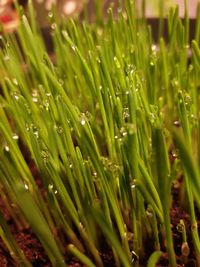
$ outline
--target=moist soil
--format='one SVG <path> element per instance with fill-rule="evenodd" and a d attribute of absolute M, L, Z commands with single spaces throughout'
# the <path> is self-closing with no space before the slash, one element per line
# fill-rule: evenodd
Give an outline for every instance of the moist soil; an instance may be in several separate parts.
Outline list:
<path fill-rule="evenodd" d="M 188 213 L 184 211 L 187 210 L 187 207 L 182 207 L 181 202 L 181 197 L 183 189 L 183 177 L 181 177 L 177 182 L 173 184 L 172 189 L 172 206 L 170 212 L 171 222 L 171 226 L 173 234 L 174 245 L 177 259 L 177 267 L 198 267 L 195 259 L 193 242 L 192 244 L 190 219 Z M 25 255 L 34 267 L 48 267 L 52 266 L 39 240 L 28 226 L 20 229 L 15 224 L 11 217 L 1 196 L 0 197 L 0 209 L 4 216 L 16 241 L 21 249 L 23 250 Z M 16 264 L 9 253 L 1 239 L 0 240 L 0 267 L 21 267 Z M 181 252 L 182 240 L 182 233 L 177 229 L 177 225 L 179 225 L 181 219 L 183 219 L 186 227 L 188 242 L 190 250 L 189 256 L 186 258 L 183 257 Z M 153 246 L 151 239 L 144 242 L 144 248 L 145 256 L 140 262 L 140 266 L 144 267 L 147 266 L 147 261 L 152 252 L 154 251 Z M 115 267 L 114 259 L 111 252 L 109 252 L 105 247 L 101 253 L 102 260 L 105 267 Z M 44 190 L 40 179 L 39 174 L 33 162 L 29 158 L 29 166 L 38 186 L 41 190 L 42 195 L 44 194 Z M 69 267 L 87 267 L 81 263 L 75 258 L 70 258 L 66 254 L 66 262 Z M 165 267 L 169 265 L 167 254 L 164 247 L 162 248 L 163 254 L 159 262 L 156 266 L 159 267 Z M 200 226 L 200 215 L 197 211 L 198 219 L 198 226 Z M 66 242 L 66 248 L 67 246 L 67 240 Z"/>

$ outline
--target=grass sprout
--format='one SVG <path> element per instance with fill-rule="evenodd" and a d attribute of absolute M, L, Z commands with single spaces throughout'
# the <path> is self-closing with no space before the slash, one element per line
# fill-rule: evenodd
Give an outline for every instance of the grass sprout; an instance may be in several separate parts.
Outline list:
<path fill-rule="evenodd" d="M 42 244 L 53 266 L 66 266 L 68 259 L 73 255 L 81 262 L 90 267 L 104 267 L 103 253 L 111 253 L 116 266 L 141 266 L 145 259 L 145 266 L 154 267 L 166 249 L 170 266 L 177 266 L 170 215 L 172 204 L 172 186 L 182 174 L 183 178 L 183 199 L 187 204 L 186 211 L 190 217 L 190 224 L 197 263 L 200 267 L 200 245 L 197 221 L 197 213 L 200 209 L 199 195 L 200 191 L 199 175 L 200 151 L 200 115 L 199 111 L 200 99 L 200 4 L 197 9 L 195 35 L 192 41 L 189 40 L 190 27 L 189 23 L 187 1 L 185 1 L 185 16 L 183 20 L 179 18 L 178 7 L 170 9 L 167 20 L 168 28 L 168 40 L 163 37 L 164 1 L 159 1 L 160 18 L 158 40 L 153 40 L 152 31 L 145 17 L 145 1 L 142 1 L 143 16 L 137 15 L 135 1 L 125 0 L 125 6 L 120 1 L 116 15 L 111 6 L 104 18 L 102 1 L 95 1 L 94 21 L 90 21 L 85 7 L 83 20 L 76 19 L 60 20 L 54 8 L 49 15 L 50 31 L 54 49 L 52 55 L 47 52 L 45 41 L 42 36 L 31 0 L 28 5 L 28 18 L 20 6 L 15 2 L 20 18 L 20 25 L 15 34 L 5 34 L 1 36 L 0 65 L 0 83 L 1 87 L 0 104 L 0 190 L 13 220 L 19 229 L 29 225 Z M 2 214 L 0 214 L 0 235 L 14 261 L 21 266 L 32 266 L 15 241 Z M 30 161 L 37 168 L 42 185 L 42 190 L 38 186 L 30 167 Z M 183 244 L 188 246 L 184 218 L 180 221 L 184 227 Z M 144 248 L 151 239 L 153 250 L 147 255 Z M 171 147 L 174 161 L 169 159 Z"/>

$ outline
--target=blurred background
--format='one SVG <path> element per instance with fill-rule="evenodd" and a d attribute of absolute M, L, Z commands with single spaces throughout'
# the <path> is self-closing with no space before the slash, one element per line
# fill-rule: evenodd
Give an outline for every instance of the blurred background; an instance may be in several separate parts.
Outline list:
<path fill-rule="evenodd" d="M 55 5 L 58 11 L 58 14 L 61 14 L 66 17 L 79 15 L 82 12 L 84 4 L 88 6 L 88 12 L 90 16 L 92 16 L 93 10 L 95 5 L 104 5 L 105 11 L 109 5 L 113 2 L 117 3 L 117 0 L 56 0 L 32 0 L 34 5 L 37 12 L 37 19 L 39 22 L 41 27 L 45 27 L 48 23 L 47 15 L 51 9 L 52 5 Z M 18 17 L 14 8 L 13 0 L 0 0 L 0 15 L 1 31 L 10 31 L 14 30 L 17 26 L 19 22 Z M 137 0 L 136 1 L 138 5 L 138 9 L 141 5 L 142 1 L 146 1 L 146 16 L 150 18 L 157 17 L 159 14 L 159 10 L 158 8 L 160 0 Z M 167 14 L 169 8 L 174 5 L 179 4 L 180 16 L 183 17 L 184 15 L 184 0 L 165 0 L 164 3 L 165 7 L 164 9 Z M 188 0 L 189 6 L 189 14 L 190 18 L 195 18 L 196 14 L 196 9 L 197 5 L 200 0 Z M 19 3 L 26 7 L 27 0 L 18 0 Z"/>

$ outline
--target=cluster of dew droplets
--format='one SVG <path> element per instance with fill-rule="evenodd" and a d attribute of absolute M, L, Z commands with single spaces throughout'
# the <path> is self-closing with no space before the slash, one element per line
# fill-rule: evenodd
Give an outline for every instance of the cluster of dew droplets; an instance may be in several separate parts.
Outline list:
<path fill-rule="evenodd" d="M 49 150 L 47 148 L 43 148 L 45 149 L 42 149 L 41 154 L 42 157 L 45 163 L 46 162 L 49 160 L 50 156 Z"/>
<path fill-rule="evenodd" d="M 72 133 L 74 130 L 71 120 L 68 118 L 67 119 L 67 123 L 69 128 Z"/>
<path fill-rule="evenodd" d="M 187 110 L 189 110 L 193 102 L 192 97 L 190 96 L 191 95 L 185 92 L 184 97 L 184 102 L 186 106 Z"/>
<path fill-rule="evenodd" d="M 63 129 L 62 125 L 58 123 L 59 124 L 55 124 L 54 128 L 55 128 L 57 133 L 60 134 L 62 134 L 64 130 Z"/>
<path fill-rule="evenodd" d="M 131 55 L 134 54 L 135 50 L 135 48 L 134 44 L 130 44 L 130 48 L 129 46 L 130 53 Z"/>
<path fill-rule="evenodd" d="M 151 111 L 149 115 L 149 119 L 152 125 L 153 124 L 156 122 L 156 121 L 158 117 L 158 111 L 159 109 L 157 105 L 150 105 L 150 109 Z"/>
<path fill-rule="evenodd" d="M 125 123 L 123 127 L 120 128 L 117 135 L 115 135 L 116 142 L 117 141 L 118 141 L 122 144 L 124 144 L 125 140 L 126 142 L 127 136 L 128 136 L 132 135 L 136 133 L 137 129 L 136 125 L 132 123 Z"/>
<path fill-rule="evenodd" d="M 127 131 L 125 127 L 122 127 L 120 130 L 120 134 L 122 138 L 126 137 L 127 135 Z"/>
<path fill-rule="evenodd" d="M 150 62 L 150 66 L 152 67 L 156 65 L 157 59 L 157 53 L 158 49 L 156 45 L 154 43 L 151 48 Z"/>
<path fill-rule="evenodd" d="M 101 160 L 104 167 L 104 170 L 106 170 L 112 173 L 114 177 L 117 177 L 118 176 L 120 171 L 121 171 L 121 167 L 120 165 L 116 163 L 111 161 L 110 159 L 106 157 L 102 157 Z"/>
<path fill-rule="evenodd" d="M 125 70 L 125 72 L 127 76 L 132 75 L 136 72 L 136 66 L 132 64 L 128 64 Z"/>
<path fill-rule="evenodd" d="M 117 57 L 115 56 L 114 58 L 114 62 L 117 69 L 120 69 L 121 67 L 121 65 Z"/>
<path fill-rule="evenodd" d="M 14 100 L 18 101 L 20 99 L 21 95 L 19 91 L 14 91 L 13 93 L 12 91 L 12 96 L 14 99 Z"/>
<path fill-rule="evenodd" d="M 68 157 L 69 167 L 72 171 L 73 168 L 73 161 L 71 155 L 68 154 L 67 157 Z"/>
<path fill-rule="evenodd" d="M 49 111 L 50 107 L 50 104 L 48 99 L 44 99 L 42 103 L 42 108 L 43 108 L 47 111 Z"/>
<path fill-rule="evenodd" d="M 128 107 L 124 107 L 123 110 L 123 118 L 125 121 L 130 117 L 129 108 Z"/>
<path fill-rule="evenodd" d="M 115 93 L 117 97 L 121 95 L 122 93 L 121 89 L 122 91 L 120 84 L 117 84 L 116 87 Z"/>
<path fill-rule="evenodd" d="M 32 101 L 35 103 L 39 102 L 38 101 L 38 93 L 37 89 L 33 89 L 32 94 Z"/>
<path fill-rule="evenodd" d="M 49 91 L 48 93 L 47 91 L 46 96 L 43 100 L 42 103 L 41 108 L 47 110 L 45 111 L 49 111 L 50 107 L 50 100 L 52 96 L 52 95 Z"/>
<path fill-rule="evenodd" d="M 39 138 L 39 127 L 32 123 L 25 122 L 25 128 L 27 132 L 30 132 L 30 130 L 37 139 Z"/>
<path fill-rule="evenodd" d="M 58 192 L 55 188 L 54 190 L 54 185 L 53 184 L 49 184 L 48 187 L 49 192 L 55 194 L 55 195 L 59 193 Z"/>

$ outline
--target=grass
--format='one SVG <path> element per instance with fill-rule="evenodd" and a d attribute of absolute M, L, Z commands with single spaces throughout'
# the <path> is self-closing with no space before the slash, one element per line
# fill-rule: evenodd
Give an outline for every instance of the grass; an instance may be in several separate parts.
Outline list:
<path fill-rule="evenodd" d="M 164 251 L 167 250 L 170 266 L 175 267 L 177 265 L 170 219 L 171 197 L 172 184 L 176 182 L 180 175 L 184 175 L 182 203 L 189 215 L 196 260 L 200 266 L 200 244 L 197 223 L 197 212 L 200 208 L 199 196 L 200 192 L 200 119 L 199 115 L 200 93 L 200 46 L 200 9 L 198 5 L 195 38 L 189 43 L 189 20 L 186 0 L 185 20 L 179 20 L 178 7 L 170 10 L 168 18 L 168 42 L 162 38 L 162 17 L 158 43 L 154 43 L 151 32 L 145 18 L 136 16 L 134 1 L 125 0 L 125 10 L 119 8 L 116 16 L 109 8 L 107 19 L 103 19 L 101 7 L 96 0 L 97 18 L 92 22 L 88 22 L 87 14 L 82 22 L 70 19 L 59 24 L 58 15 L 54 10 L 49 14 L 55 59 L 53 63 L 47 52 L 36 21 L 34 9 L 29 1 L 29 19 L 27 19 L 22 8 L 16 5 L 21 17 L 21 23 L 16 35 L 1 35 L 2 48 L 0 52 L 0 82 L 2 89 L 0 100 L 0 189 L 12 217 L 18 227 L 30 226 L 41 242 L 53 266 L 66 266 L 65 258 L 72 254 L 87 266 L 104 266 L 100 252 L 106 245 L 108 254 L 112 251 L 116 266 L 139 266 L 145 255 L 144 250 L 147 240 L 151 240 L 155 249 L 147 262 L 148 267 L 154 267 Z M 0 214 L 0 235 L 14 260 L 21 266 L 32 266 L 17 245 L 2 214 Z M 39 170 L 45 193 L 43 197 L 28 166 L 27 153 Z M 184 219 L 180 221 L 183 237 L 182 254 L 188 256 L 187 234 L 185 228 Z M 170 162 L 169 153 L 171 146 L 174 162 Z M 67 244 L 63 242 L 63 235 L 68 239 Z"/>

